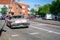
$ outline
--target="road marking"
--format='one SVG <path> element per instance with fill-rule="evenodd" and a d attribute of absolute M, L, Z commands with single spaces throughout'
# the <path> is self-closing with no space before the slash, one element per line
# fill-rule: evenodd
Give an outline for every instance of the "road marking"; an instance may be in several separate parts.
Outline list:
<path fill-rule="evenodd" d="M 34 32 L 36 33 L 28 33 L 31 35 L 35 35 L 40 33 Z"/>
<path fill-rule="evenodd" d="M 10 40 L 11 40 L 10 36 L 9 39 Z"/>
<path fill-rule="evenodd" d="M 40 25 L 46 25 L 55 26 L 56 28 L 57 25 L 46 24 L 44 23 L 35 22 L 33 23 L 38 23 Z M 31 22 L 33 22 L 32 20 Z M 58 27 L 60 27 L 59 25 Z"/>
<path fill-rule="evenodd" d="M 32 27 L 38 29 L 45 31 L 52 33 L 54 33 L 60 35 L 60 33 L 58 32 L 53 31 L 42 28 L 31 26 Z"/>
<path fill-rule="evenodd" d="M 14 35 L 12 35 L 10 36 L 15 37 L 20 36 L 16 34 Z"/>

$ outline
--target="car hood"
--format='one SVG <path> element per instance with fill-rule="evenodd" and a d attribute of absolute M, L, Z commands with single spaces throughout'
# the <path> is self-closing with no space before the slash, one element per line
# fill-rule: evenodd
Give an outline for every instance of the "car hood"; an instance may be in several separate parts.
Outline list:
<path fill-rule="evenodd" d="M 27 22 L 27 19 L 23 19 L 22 18 L 18 19 L 11 19 L 12 22 L 17 23 L 23 23 Z"/>

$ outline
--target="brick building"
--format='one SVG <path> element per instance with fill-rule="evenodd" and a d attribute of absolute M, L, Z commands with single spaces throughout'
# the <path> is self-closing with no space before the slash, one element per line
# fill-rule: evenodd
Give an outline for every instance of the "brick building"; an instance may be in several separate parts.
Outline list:
<path fill-rule="evenodd" d="M 15 3 L 15 0 L 0 0 L 0 4 L 5 4 L 9 6 L 7 8 L 9 9 L 6 11 L 11 12 L 13 12 L 14 15 L 23 15 L 27 17 L 28 17 L 29 11 L 29 6 L 27 4 L 20 2 Z M 7 14 L 8 14 L 8 13 L 7 12 Z"/>
<path fill-rule="evenodd" d="M 8 10 L 14 13 L 14 15 L 23 15 L 27 17 L 28 17 L 29 11 L 29 6 L 28 5 L 24 3 L 18 2 L 19 3 L 12 4 L 8 4 Z"/>
<path fill-rule="evenodd" d="M 10 2 L 15 2 L 15 0 L 0 0 L 0 4 L 10 4 Z"/>

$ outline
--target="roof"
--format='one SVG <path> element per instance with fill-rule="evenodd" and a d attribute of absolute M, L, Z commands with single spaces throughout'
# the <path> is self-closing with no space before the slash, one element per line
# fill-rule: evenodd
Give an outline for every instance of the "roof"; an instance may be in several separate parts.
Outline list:
<path fill-rule="evenodd" d="M 0 4 L 10 4 L 11 0 L 0 0 Z M 12 0 L 12 2 L 15 2 L 15 0 Z"/>
<path fill-rule="evenodd" d="M 19 4 L 23 4 L 27 6 L 30 6 L 28 4 L 21 2 L 16 2 Z"/>

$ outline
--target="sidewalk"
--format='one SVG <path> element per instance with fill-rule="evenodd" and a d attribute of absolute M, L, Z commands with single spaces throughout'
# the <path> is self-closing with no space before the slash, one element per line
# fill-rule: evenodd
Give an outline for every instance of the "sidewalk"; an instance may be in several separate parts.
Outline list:
<path fill-rule="evenodd" d="M 1 37 L 0 35 L 0 40 L 8 40 L 6 33 L 2 33 Z"/>
<path fill-rule="evenodd" d="M 49 20 L 45 20 L 40 18 L 35 18 L 37 19 L 31 19 L 31 21 L 33 21 L 43 23 L 54 25 L 56 25 L 60 26 L 60 21 Z"/>
<path fill-rule="evenodd" d="M 8 31 L 7 31 L 5 26 L 3 27 L 4 21 L 3 20 L 0 20 L 0 40 L 8 40 L 8 36 L 6 32 Z M 3 27 L 3 28 L 2 27 Z"/>
<path fill-rule="evenodd" d="M 5 29 L 1 29 L 3 30 L 0 30 L 0 40 L 8 40 L 8 36 Z"/>

